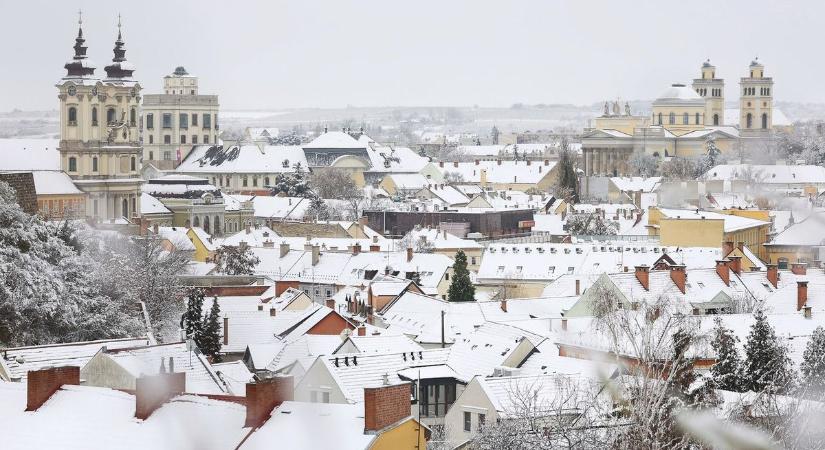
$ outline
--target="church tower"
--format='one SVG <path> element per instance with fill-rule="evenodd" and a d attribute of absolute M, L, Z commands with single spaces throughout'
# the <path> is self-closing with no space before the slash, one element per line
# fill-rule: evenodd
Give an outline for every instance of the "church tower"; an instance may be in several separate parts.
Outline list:
<path fill-rule="evenodd" d="M 118 221 L 130 221 L 138 217 L 142 182 L 140 175 L 142 149 L 139 140 L 138 123 L 141 86 L 131 77 L 135 69 L 126 61 L 125 48 L 118 19 L 118 36 L 115 43 L 113 63 L 105 68 L 107 78 L 100 80 L 94 76 L 95 66 L 87 57 L 81 16 L 78 21 L 79 26 L 72 60 L 65 64 L 66 75 L 57 83 L 60 115 L 60 138 L 59 149 L 62 169 L 71 177 L 78 188 L 87 194 L 86 215 L 103 220 Z"/>
<path fill-rule="evenodd" d="M 692 87 L 698 94 L 706 100 L 706 110 L 704 115 L 705 121 L 704 126 L 719 126 L 724 125 L 724 80 L 716 77 L 716 67 L 707 60 L 702 64 L 701 73 L 701 78 L 694 79 Z"/>
<path fill-rule="evenodd" d="M 772 130 L 772 94 L 773 82 L 772 78 L 764 76 L 764 67 L 757 58 L 749 65 L 749 76 L 740 78 L 740 135 L 744 137 L 755 137 L 769 135 Z"/>

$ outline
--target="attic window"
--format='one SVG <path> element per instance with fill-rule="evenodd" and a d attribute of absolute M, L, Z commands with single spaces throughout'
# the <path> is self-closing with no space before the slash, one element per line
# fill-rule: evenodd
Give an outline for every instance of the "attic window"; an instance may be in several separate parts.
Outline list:
<path fill-rule="evenodd" d="M 574 268 L 575 267 L 572 266 L 568 267 L 567 273 L 569 274 L 573 274 L 574 272 Z"/>
<path fill-rule="evenodd" d="M 555 266 L 550 266 L 548 269 L 548 273 L 551 274 L 553 274 L 555 270 Z"/>
<path fill-rule="evenodd" d="M 697 283 L 700 288 L 704 288 L 705 286 L 703 282 L 700 281 L 698 282 Z"/>

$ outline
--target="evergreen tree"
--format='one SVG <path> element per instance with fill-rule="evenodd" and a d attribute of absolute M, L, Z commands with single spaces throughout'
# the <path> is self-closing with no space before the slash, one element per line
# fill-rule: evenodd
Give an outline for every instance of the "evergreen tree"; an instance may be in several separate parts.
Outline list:
<path fill-rule="evenodd" d="M 190 288 L 187 294 L 187 307 L 181 319 L 181 327 L 185 332 L 187 339 L 193 339 L 197 343 L 201 337 L 203 330 L 203 311 L 204 291 L 199 288 Z"/>
<path fill-rule="evenodd" d="M 710 369 L 712 379 L 715 387 L 719 389 L 738 392 L 742 392 L 742 362 L 737 347 L 738 338 L 728 329 L 723 326 L 721 318 L 717 317 L 715 320 L 714 335 L 712 345 L 717 354 L 717 361 Z"/>
<path fill-rule="evenodd" d="M 465 301 L 474 301 L 475 288 L 471 281 L 467 265 L 467 259 L 465 253 L 460 249 L 456 254 L 453 269 L 453 278 L 449 287 L 448 294 L 448 301 L 454 302 Z"/>
<path fill-rule="evenodd" d="M 251 251 L 249 247 L 243 246 L 222 246 L 216 251 L 217 271 L 229 275 L 252 275 L 256 266 L 261 260 Z"/>
<path fill-rule="evenodd" d="M 754 314 L 755 321 L 751 328 L 745 347 L 744 389 L 759 392 L 767 391 L 771 393 L 782 392 L 788 389 L 792 383 L 792 372 L 790 359 L 787 355 L 787 348 L 778 341 L 773 328 L 769 323 L 764 313 L 758 309 Z"/>
<path fill-rule="evenodd" d="M 825 328 L 819 326 L 815 330 L 807 344 L 803 356 L 803 360 L 801 364 L 802 378 L 802 389 L 809 393 L 820 395 L 825 391 Z"/>
<path fill-rule="evenodd" d="M 212 357 L 213 362 L 221 362 L 220 352 L 222 344 L 221 328 L 220 323 L 220 304 L 215 296 L 208 315 L 204 318 L 202 326 L 202 333 L 198 345 L 201 351 L 206 355 Z"/>
<path fill-rule="evenodd" d="M 558 177 L 554 188 L 556 197 L 563 199 L 570 203 L 576 203 L 578 200 L 579 192 L 578 177 L 576 172 L 575 161 L 576 155 L 570 148 L 567 138 L 562 138 L 558 153 L 559 157 L 557 165 L 558 167 Z"/>

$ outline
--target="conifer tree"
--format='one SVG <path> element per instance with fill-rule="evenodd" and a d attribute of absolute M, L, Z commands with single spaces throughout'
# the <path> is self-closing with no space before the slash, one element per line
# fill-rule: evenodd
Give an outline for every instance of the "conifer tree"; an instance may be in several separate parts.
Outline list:
<path fill-rule="evenodd" d="M 809 393 L 821 395 L 825 390 L 825 328 L 820 326 L 816 328 L 806 346 L 803 356 L 803 360 L 801 364 L 802 378 L 802 384 L 800 387 L 805 391 Z"/>
<path fill-rule="evenodd" d="M 222 340 L 220 322 L 220 306 L 216 297 L 214 299 L 208 315 L 203 319 L 202 332 L 198 345 L 201 351 L 206 355 L 212 357 L 213 362 L 221 362 L 220 352 L 222 344 Z"/>
<path fill-rule="evenodd" d="M 448 301 L 454 302 L 467 301 L 474 301 L 475 297 L 475 288 L 471 281 L 467 265 L 467 259 L 465 253 L 460 249 L 456 254 L 453 269 L 453 278 L 449 287 L 448 294 Z"/>
<path fill-rule="evenodd" d="M 193 339 L 197 344 L 203 330 L 203 312 L 202 312 L 204 297 L 204 291 L 199 288 L 189 288 L 187 295 L 187 307 L 181 319 L 181 327 L 185 332 L 187 339 Z"/>
<path fill-rule="evenodd" d="M 714 320 L 715 324 L 712 345 L 717 354 L 717 361 L 710 369 L 712 380 L 715 388 L 729 391 L 742 392 L 742 361 L 737 348 L 738 338 L 728 329 L 723 326 L 721 318 L 718 317 Z"/>
<path fill-rule="evenodd" d="M 792 384 L 792 370 L 786 347 L 777 338 L 773 328 L 769 323 L 764 313 L 759 308 L 754 314 L 755 321 L 748 336 L 745 346 L 744 389 L 756 392 L 768 392 L 773 393 L 786 391 Z"/>

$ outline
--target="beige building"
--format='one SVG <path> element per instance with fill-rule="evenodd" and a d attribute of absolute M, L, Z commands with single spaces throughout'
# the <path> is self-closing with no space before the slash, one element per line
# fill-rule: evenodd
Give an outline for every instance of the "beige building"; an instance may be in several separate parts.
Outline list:
<path fill-rule="evenodd" d="M 164 170 L 174 169 L 187 156 L 192 146 L 202 144 L 216 144 L 218 140 L 218 118 L 219 104 L 217 95 L 200 95 L 198 89 L 198 77 L 188 74 L 184 67 L 177 67 L 173 73 L 164 77 L 164 94 L 147 94 L 143 101 L 143 127 L 144 161 L 150 162 L 158 168 Z"/>
<path fill-rule="evenodd" d="M 87 195 L 85 211 L 87 216 L 111 220 L 124 218 L 130 221 L 138 217 L 142 181 L 140 175 L 142 149 L 139 140 L 138 120 L 141 85 L 131 77 L 135 69 L 126 59 L 124 43 L 118 23 L 118 35 L 115 43 L 113 63 L 105 67 L 106 77 L 102 80 L 94 77 L 95 69 L 87 58 L 82 28 L 79 28 L 74 48 L 75 54 L 64 66 L 68 73 L 56 86 L 59 91 L 60 137 L 59 150 L 62 170 L 68 174 L 76 186 Z"/>

